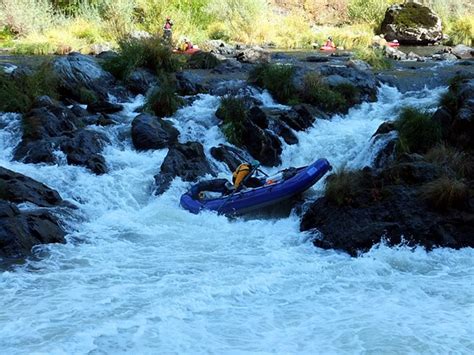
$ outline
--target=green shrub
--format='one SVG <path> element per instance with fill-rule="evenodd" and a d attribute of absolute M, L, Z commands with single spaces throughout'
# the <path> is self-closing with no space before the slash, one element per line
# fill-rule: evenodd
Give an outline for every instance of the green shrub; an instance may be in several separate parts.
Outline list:
<path fill-rule="evenodd" d="M 52 71 L 49 64 L 44 64 L 37 71 L 30 75 L 19 75 L 13 81 L 10 75 L 0 72 L 0 111 L 7 112 L 18 112 L 23 113 L 29 110 L 36 97 L 46 95 L 54 98 L 58 98 L 58 80 Z"/>
<path fill-rule="evenodd" d="M 348 108 L 348 101 L 341 92 L 334 90 L 324 83 L 319 75 L 315 73 L 308 73 L 304 79 L 303 91 L 301 95 L 303 101 L 314 105 L 328 112 L 342 112 Z M 348 95 L 351 89 L 346 85 L 340 87 L 341 89 L 347 91 Z"/>
<path fill-rule="evenodd" d="M 470 46 L 474 46 L 474 14 L 467 14 L 457 19 L 452 23 L 448 32 L 449 38 L 449 42 L 451 45 L 464 44 Z"/>
<path fill-rule="evenodd" d="M 444 211 L 452 208 L 461 209 L 467 209 L 469 205 L 470 192 L 468 186 L 461 180 L 444 176 L 434 181 L 425 184 L 422 188 L 421 196 L 430 206 L 438 210 Z"/>
<path fill-rule="evenodd" d="M 14 54 L 23 55 L 46 55 L 53 54 L 57 48 L 51 43 L 47 41 L 40 41 L 38 42 L 21 42 L 15 43 L 12 50 Z"/>
<path fill-rule="evenodd" d="M 159 117 L 166 117 L 171 116 L 178 110 L 182 103 L 182 99 L 178 96 L 176 92 L 176 88 L 174 84 L 170 78 L 164 77 L 161 81 L 159 86 L 152 91 L 146 99 L 145 109 Z"/>
<path fill-rule="evenodd" d="M 140 67 L 148 68 L 158 74 L 169 72 L 173 72 L 179 69 L 181 64 L 178 59 L 173 53 L 170 47 L 162 43 L 161 39 L 155 37 L 150 38 L 138 39 L 127 38 L 119 41 L 119 55 L 107 61 L 103 64 L 104 68 L 120 79 L 126 78 L 133 69 Z"/>
<path fill-rule="evenodd" d="M 249 82 L 268 90 L 277 101 L 284 104 L 288 103 L 290 100 L 295 99 L 296 91 L 293 83 L 294 67 L 290 65 L 270 64 L 260 64 L 251 71 L 249 75 Z"/>
<path fill-rule="evenodd" d="M 221 128 L 224 134 L 230 143 L 238 146 L 242 145 L 242 138 L 245 132 L 245 128 L 246 112 L 244 99 L 240 97 L 230 96 L 226 96 L 221 99 L 221 103 L 218 112 L 218 116 L 222 119 L 223 123 Z"/>
<path fill-rule="evenodd" d="M 97 102 L 98 100 L 98 98 L 95 92 L 91 90 L 84 87 L 80 87 L 79 90 L 79 101 L 84 104 L 92 104 Z"/>
<path fill-rule="evenodd" d="M 363 192 L 362 183 L 363 181 L 361 172 L 357 171 L 350 171 L 343 169 L 328 177 L 325 189 L 325 196 L 328 201 L 339 206 L 352 205 L 357 197 Z"/>
<path fill-rule="evenodd" d="M 221 62 L 215 55 L 209 52 L 206 52 L 200 51 L 195 53 L 190 56 L 187 62 L 188 66 L 193 69 L 210 69 L 214 68 L 220 64 Z"/>
<path fill-rule="evenodd" d="M 399 134 L 399 143 L 398 148 L 400 152 L 423 153 L 427 151 L 441 140 L 441 128 L 439 124 L 431 119 L 430 114 L 411 107 L 407 107 L 402 110 L 396 123 L 396 127 Z"/>
<path fill-rule="evenodd" d="M 396 3 L 400 3 L 403 1 L 397 0 L 350 0 L 348 6 L 348 11 L 349 17 L 352 22 L 359 23 L 367 23 L 372 25 L 375 27 L 381 23 L 384 17 L 386 10 L 391 4 Z"/>
<path fill-rule="evenodd" d="M 385 57 L 383 49 L 379 48 L 361 48 L 357 50 L 356 49 L 355 54 L 356 58 L 364 61 L 371 65 L 373 69 L 380 70 L 388 69 L 392 68 L 392 63 L 389 59 Z"/>

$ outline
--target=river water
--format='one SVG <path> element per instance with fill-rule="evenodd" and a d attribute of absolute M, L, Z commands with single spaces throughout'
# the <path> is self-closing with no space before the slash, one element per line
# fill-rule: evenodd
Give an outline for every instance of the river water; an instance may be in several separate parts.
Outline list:
<path fill-rule="evenodd" d="M 211 213 L 192 215 L 178 206 L 179 197 L 189 185 L 177 179 L 163 196 L 152 196 L 153 175 L 157 173 L 167 151 L 137 152 L 132 147 L 129 132 L 134 109 L 142 104 L 144 98 L 136 97 L 117 118 L 121 123 L 113 127 L 96 127 L 108 135 L 112 142 L 104 153 L 110 172 L 102 176 L 93 175 L 83 168 L 66 165 L 58 153 L 58 165 L 29 165 L 10 161 L 13 147 L 20 140 L 20 122 L 17 114 L 0 115 L 0 165 L 30 176 L 58 190 L 63 197 L 80 208 L 65 219 L 69 243 L 38 248 L 36 258 L 0 274 L 0 352 L 4 354 L 136 354 L 211 353 L 215 354 L 318 353 L 470 353 L 474 351 L 473 250 L 438 249 L 429 253 L 419 248 L 377 246 L 360 258 L 352 258 L 342 253 L 317 249 L 312 244 L 309 235 L 299 232 L 299 218 L 293 214 L 283 218 L 230 219 Z M 362 104 L 345 115 L 318 121 L 310 130 L 298 134 L 300 144 L 293 146 L 284 145 L 282 167 L 307 164 L 319 157 L 326 157 L 336 169 L 345 166 L 353 168 L 369 165 L 379 147 L 372 145 L 370 138 L 382 121 L 393 119 L 403 105 L 434 108 L 444 88 L 401 94 L 395 89 L 385 86 L 380 89 L 378 102 Z M 172 119 L 181 133 L 181 140 L 199 140 L 207 150 L 224 140 L 213 115 L 220 99 L 202 94 L 191 106 L 178 112 Z M 306 193 L 308 198 L 316 198 L 323 191 L 323 180 Z M 267 94 L 256 94 L 268 106 L 276 105 Z M 212 161 L 223 176 L 229 176 L 222 164 Z"/>

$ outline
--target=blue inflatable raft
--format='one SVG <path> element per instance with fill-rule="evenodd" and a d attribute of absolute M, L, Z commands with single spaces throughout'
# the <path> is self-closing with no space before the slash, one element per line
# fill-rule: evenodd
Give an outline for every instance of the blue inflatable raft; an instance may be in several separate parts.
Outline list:
<path fill-rule="evenodd" d="M 204 181 L 192 186 L 190 190 L 181 196 L 180 203 L 183 208 L 195 214 L 199 213 L 202 210 L 207 210 L 216 211 L 221 214 L 241 214 L 272 205 L 295 196 L 303 192 L 312 186 L 333 168 L 326 159 L 319 159 L 310 165 L 300 168 L 292 168 L 283 170 L 278 174 L 273 177 L 269 177 L 262 181 L 265 185 L 254 188 L 246 188 L 242 190 L 225 195 L 227 188 L 225 187 L 228 181 L 224 179 L 217 179 L 209 181 Z M 209 197 L 205 195 L 209 190 L 220 195 L 216 197 Z"/>

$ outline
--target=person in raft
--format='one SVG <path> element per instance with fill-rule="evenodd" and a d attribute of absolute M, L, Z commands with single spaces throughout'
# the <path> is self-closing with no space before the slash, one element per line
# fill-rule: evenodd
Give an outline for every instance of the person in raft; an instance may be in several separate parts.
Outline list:
<path fill-rule="evenodd" d="M 194 47 L 192 43 L 189 39 L 185 38 L 184 38 L 182 43 L 180 44 L 179 49 L 181 51 L 185 52 L 185 51 L 193 49 Z"/>
<path fill-rule="evenodd" d="M 241 163 L 233 173 L 232 180 L 233 181 L 235 192 L 244 187 L 259 187 L 264 185 L 264 183 L 261 179 L 252 176 L 254 172 L 256 172 L 260 164 L 256 161 L 250 163 Z"/>
<path fill-rule="evenodd" d="M 172 32 L 173 22 L 172 22 L 170 17 L 168 16 L 166 19 L 166 21 L 163 27 L 163 38 L 166 42 L 171 43 L 172 39 Z"/>
<path fill-rule="evenodd" d="M 336 48 L 336 45 L 333 43 L 332 38 L 333 37 L 329 36 L 324 46 L 325 47 L 332 48 Z"/>

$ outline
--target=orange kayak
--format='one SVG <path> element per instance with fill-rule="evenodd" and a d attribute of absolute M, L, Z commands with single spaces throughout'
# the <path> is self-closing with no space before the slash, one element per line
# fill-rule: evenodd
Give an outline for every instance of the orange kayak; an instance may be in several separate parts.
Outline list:
<path fill-rule="evenodd" d="M 201 50 L 198 48 L 191 48 L 193 49 L 189 49 L 185 51 L 177 50 L 178 49 L 173 50 L 174 53 L 183 54 L 188 54 L 190 55 L 195 53 Z"/>
<path fill-rule="evenodd" d="M 323 46 L 319 48 L 321 49 L 319 50 L 324 51 L 334 51 L 338 48 L 327 46 Z"/>

